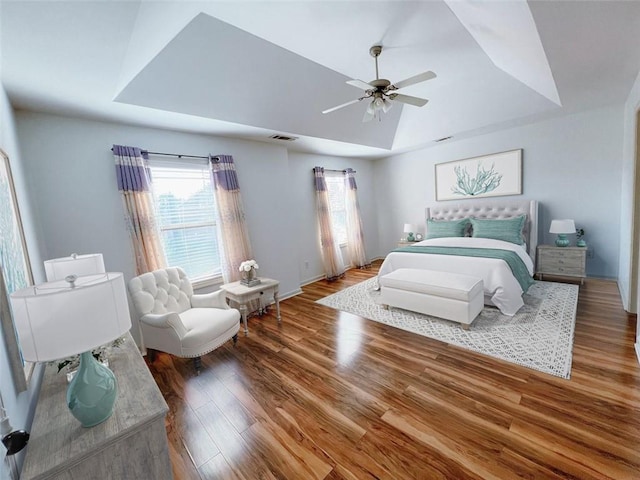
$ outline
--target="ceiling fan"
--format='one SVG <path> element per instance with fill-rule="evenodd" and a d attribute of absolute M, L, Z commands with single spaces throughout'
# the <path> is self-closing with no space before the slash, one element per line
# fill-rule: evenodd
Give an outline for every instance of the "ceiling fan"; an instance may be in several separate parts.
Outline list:
<path fill-rule="evenodd" d="M 366 98 L 371 98 L 372 100 L 367 109 L 363 118 L 363 122 L 369 121 L 376 117 L 380 118 L 380 111 L 386 113 L 392 106 L 391 100 L 419 107 L 424 106 L 428 101 L 427 99 L 396 93 L 396 90 L 435 78 L 436 74 L 430 70 L 393 84 L 388 79 L 379 79 L 378 66 L 378 57 L 382 51 L 382 45 L 373 45 L 369 51 L 370 55 L 374 57 L 376 70 L 376 79 L 368 83 L 356 79 L 347 81 L 346 83 L 366 91 L 364 95 L 356 99 L 323 111 L 322 113 L 326 114 L 356 103 Z"/>

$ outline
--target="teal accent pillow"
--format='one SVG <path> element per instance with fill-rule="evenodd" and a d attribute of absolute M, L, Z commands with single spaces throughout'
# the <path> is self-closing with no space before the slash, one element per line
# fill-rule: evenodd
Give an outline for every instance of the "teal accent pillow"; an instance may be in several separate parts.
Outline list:
<path fill-rule="evenodd" d="M 469 224 L 470 219 L 466 218 L 461 220 L 449 221 L 427 219 L 427 223 L 426 238 L 428 239 L 448 237 L 464 237 L 466 228 Z"/>
<path fill-rule="evenodd" d="M 521 216 L 505 219 L 480 219 L 472 218 L 470 220 L 473 230 L 473 237 L 482 238 L 486 238 L 500 240 L 520 245 L 524 243 L 522 234 L 524 225 L 526 220 L 526 214 Z"/>

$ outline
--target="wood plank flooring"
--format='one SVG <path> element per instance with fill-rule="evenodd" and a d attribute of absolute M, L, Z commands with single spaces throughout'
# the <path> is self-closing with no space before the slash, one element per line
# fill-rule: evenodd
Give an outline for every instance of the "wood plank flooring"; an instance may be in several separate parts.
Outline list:
<path fill-rule="evenodd" d="M 370 270 L 352 270 L 338 282 L 319 281 L 303 288 L 304 293 L 281 303 L 282 323 L 278 325 L 273 313 L 249 319 L 249 337 L 240 336 L 237 347 L 230 342 L 203 358 L 203 373 L 195 377 L 191 361 L 159 353 L 150 369 L 171 409 L 166 422 L 175 479 L 479 479 L 640 479 L 640 370 L 634 351 L 635 317 L 624 313 L 615 282 L 588 279 L 580 289 L 571 380 L 553 377 L 316 304 L 315 300 L 376 275 L 379 262 Z"/>

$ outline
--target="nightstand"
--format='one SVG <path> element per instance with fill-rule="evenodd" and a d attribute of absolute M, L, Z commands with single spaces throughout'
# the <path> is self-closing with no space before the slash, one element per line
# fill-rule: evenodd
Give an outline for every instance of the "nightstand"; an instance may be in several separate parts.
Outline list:
<path fill-rule="evenodd" d="M 562 277 L 579 278 L 582 285 L 586 274 L 586 259 L 587 247 L 558 247 L 550 245 L 540 245 L 537 249 L 537 275 L 541 281 L 544 275 L 548 275 Z"/>
<path fill-rule="evenodd" d="M 418 242 L 399 241 L 397 245 L 399 247 L 404 247 L 412 245 Z"/>

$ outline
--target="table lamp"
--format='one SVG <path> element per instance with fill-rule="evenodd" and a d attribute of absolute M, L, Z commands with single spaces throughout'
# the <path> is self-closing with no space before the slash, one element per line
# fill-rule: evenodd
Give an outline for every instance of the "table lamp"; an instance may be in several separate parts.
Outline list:
<path fill-rule="evenodd" d="M 415 241 L 414 235 L 415 229 L 416 231 L 416 226 L 413 224 L 406 223 L 405 225 L 404 223 L 404 233 L 407 233 L 406 241 L 411 242 Z"/>
<path fill-rule="evenodd" d="M 100 273 L 105 273 L 105 268 L 102 254 L 91 254 L 79 255 L 74 253 L 67 257 L 63 257 L 44 261 L 46 277 L 48 282 L 59 280 L 63 280 L 69 275 L 74 275 L 79 276 Z"/>
<path fill-rule="evenodd" d="M 567 234 L 571 234 L 576 233 L 576 230 L 574 220 L 570 219 L 556 219 L 552 220 L 549 232 L 557 234 L 557 238 L 555 242 L 556 246 L 561 247 L 567 247 L 570 243 L 566 236 Z"/>
<path fill-rule="evenodd" d="M 111 416 L 117 393 L 117 383 L 113 372 L 96 361 L 91 352 L 93 348 L 103 345 L 121 336 L 129 330 L 131 325 L 123 273 L 104 273 L 79 277 L 71 275 L 65 280 L 45 283 L 15 291 L 10 297 L 15 323 L 24 360 L 35 362 L 46 362 L 80 354 L 80 366 L 67 391 L 67 404 L 74 417 L 79 420 L 83 427 L 91 427 L 103 422 Z"/>

